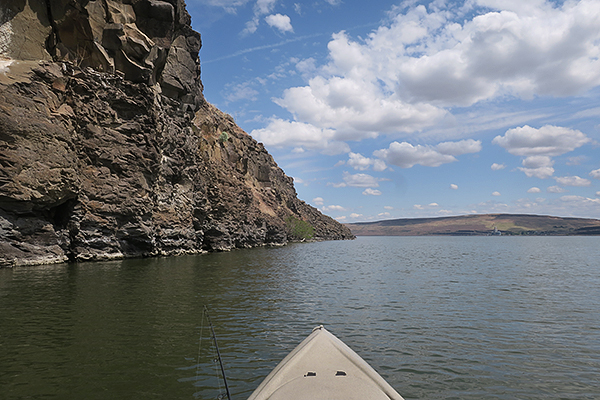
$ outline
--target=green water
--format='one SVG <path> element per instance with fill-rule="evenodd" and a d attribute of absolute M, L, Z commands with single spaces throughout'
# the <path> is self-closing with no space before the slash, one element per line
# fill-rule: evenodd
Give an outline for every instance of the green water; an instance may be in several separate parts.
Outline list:
<path fill-rule="evenodd" d="M 299 244 L 278 248 L 264 248 L 188 257 L 116 261 L 0 270 L 0 399 L 132 399 L 136 398 L 213 399 L 222 393 L 206 325 L 201 315 L 206 304 L 210 309 L 234 399 L 246 399 L 266 375 L 316 325 L 323 324 L 376 368 L 406 399 L 541 399 L 545 398 L 600 399 L 600 237 L 564 237 L 360 238 L 355 241 Z"/>

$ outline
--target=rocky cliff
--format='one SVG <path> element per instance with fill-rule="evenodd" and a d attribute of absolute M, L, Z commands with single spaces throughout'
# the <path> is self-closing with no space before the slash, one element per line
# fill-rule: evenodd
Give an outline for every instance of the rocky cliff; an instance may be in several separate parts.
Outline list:
<path fill-rule="evenodd" d="M 292 220 L 312 226 L 315 239 L 353 239 L 350 230 L 298 199 L 292 183 L 262 146 L 236 125 L 232 118 L 213 107 L 203 98 L 198 54 L 201 44 L 200 35 L 192 29 L 183 0 L 9 0 L 0 4 L 0 266 L 24 265 L 141 256 L 185 254 L 284 243 L 298 238 L 289 225 Z"/>

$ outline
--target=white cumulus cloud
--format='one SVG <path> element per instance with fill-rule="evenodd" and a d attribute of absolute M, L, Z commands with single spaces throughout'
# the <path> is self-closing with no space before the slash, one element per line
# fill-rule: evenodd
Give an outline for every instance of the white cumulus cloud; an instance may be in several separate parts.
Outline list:
<path fill-rule="evenodd" d="M 590 176 L 595 179 L 600 179 L 600 169 L 596 169 L 598 170 L 594 170 L 589 173 Z"/>
<path fill-rule="evenodd" d="M 502 170 L 502 169 L 506 168 L 506 165 L 502 164 L 494 163 L 491 165 L 491 169 L 494 171 Z"/>
<path fill-rule="evenodd" d="M 324 203 L 324 199 L 321 197 L 316 197 L 312 200 L 314 204 L 318 206 L 322 206 Z"/>
<path fill-rule="evenodd" d="M 559 186 L 551 186 L 547 188 L 547 192 L 550 193 L 564 193 L 569 191 Z"/>
<path fill-rule="evenodd" d="M 549 125 L 544 126 L 538 129 L 525 125 L 525 126 L 507 130 L 504 136 L 497 136 L 493 139 L 492 143 L 499 145 L 504 148 L 510 153 L 514 155 L 527 157 L 522 162 L 523 166 L 518 169 L 522 171 L 529 177 L 536 177 L 542 179 L 550 178 L 554 173 L 553 162 L 551 157 L 562 155 L 582 146 L 591 141 L 586 135 L 579 131 L 568 128 Z"/>
<path fill-rule="evenodd" d="M 535 177 L 541 179 L 546 179 L 550 177 L 554 174 L 554 167 L 553 169 L 554 161 L 548 156 L 535 155 L 537 156 L 530 156 L 525 158 L 522 162 L 523 167 L 519 167 L 519 170 L 523 171 L 528 177 Z"/>
<path fill-rule="evenodd" d="M 322 211 L 327 212 L 332 211 L 336 211 L 341 212 L 346 211 L 346 208 L 343 207 L 339 205 L 332 205 L 328 206 L 323 206 L 321 209 Z"/>
<path fill-rule="evenodd" d="M 355 170 L 367 170 L 370 166 L 372 164 L 372 160 L 370 158 L 362 156 L 361 154 L 357 153 L 350 152 L 349 155 L 348 165 L 352 166 Z"/>
<path fill-rule="evenodd" d="M 482 150 L 481 141 L 477 140 L 469 139 L 455 142 L 446 142 L 440 143 L 434 147 L 439 153 L 448 155 L 457 156 L 470 153 L 476 153 Z"/>
<path fill-rule="evenodd" d="M 293 28 L 291 24 L 291 20 L 289 16 L 280 14 L 272 14 L 265 17 L 265 20 L 269 26 L 273 27 L 277 29 L 282 32 L 293 32 Z"/>
<path fill-rule="evenodd" d="M 431 167 L 437 167 L 443 164 L 458 161 L 455 157 L 461 155 L 469 153 L 476 153 L 481 151 L 481 142 L 471 139 L 454 142 L 442 142 L 435 146 L 427 145 L 413 145 L 407 142 L 392 142 L 387 149 L 378 150 L 373 153 L 375 156 L 391 164 L 404 168 L 410 168 L 418 164 Z"/>
<path fill-rule="evenodd" d="M 453 156 L 448 154 L 442 154 L 433 147 L 426 145 L 419 145 L 413 146 L 412 144 L 405 142 L 400 143 L 395 141 L 390 144 L 388 148 L 375 151 L 373 154 L 377 157 L 391 164 L 404 168 L 410 168 L 417 164 L 432 167 L 437 167 L 443 164 L 453 162 L 458 160 Z"/>
<path fill-rule="evenodd" d="M 339 184 L 334 184 L 333 187 L 344 187 L 348 186 L 353 187 L 358 187 L 371 188 L 379 186 L 379 182 L 386 179 L 381 178 L 377 178 L 367 174 L 362 173 L 356 174 L 351 174 L 347 172 L 344 172 L 343 177 L 343 183 Z"/>
<path fill-rule="evenodd" d="M 297 120 L 325 129 L 335 129 L 337 140 L 357 140 L 376 137 L 381 133 L 414 132 L 431 125 L 446 115 L 446 111 L 429 104 L 411 104 L 400 100 L 394 95 L 381 88 L 375 76 L 365 71 L 367 75 L 348 77 L 330 77 L 317 76 L 310 79 L 308 86 L 285 89 L 282 97 L 274 100 L 277 104 L 291 112 Z M 353 47 L 349 45 L 339 52 L 347 52 L 346 57 L 356 56 L 360 58 L 360 54 L 355 54 Z"/>
<path fill-rule="evenodd" d="M 493 139 L 492 143 L 499 145 L 504 148 L 513 155 L 529 157 L 534 156 L 546 156 L 548 157 L 561 155 L 574 150 L 591 141 L 588 137 L 580 131 L 567 128 L 548 125 L 542 127 L 538 129 L 525 125 L 525 126 L 508 130 L 504 136 L 497 136 Z"/>
<path fill-rule="evenodd" d="M 540 193 L 541 191 L 541 189 L 537 187 L 532 187 L 526 191 L 529 193 Z"/>
<path fill-rule="evenodd" d="M 257 1 L 254 7 L 255 13 L 266 14 L 267 14 L 272 11 L 277 1 L 278 0 L 257 0 Z"/>
<path fill-rule="evenodd" d="M 585 186 L 589 186 L 591 185 L 591 181 L 587 179 L 579 177 L 580 176 L 566 176 L 564 177 L 556 177 L 555 180 L 556 180 L 558 184 L 565 186 L 574 186 L 578 187 Z"/>
<path fill-rule="evenodd" d="M 501 196 L 501 193 L 497 191 L 493 191 L 495 192 L 492 192 L 492 196 Z"/>
<path fill-rule="evenodd" d="M 440 207 L 438 203 L 434 202 L 433 202 L 426 205 L 417 204 L 413 205 L 414 210 L 415 209 L 422 210 L 434 210 L 439 208 Z"/>
<path fill-rule="evenodd" d="M 386 164 L 383 160 L 379 159 L 375 159 L 374 161 L 373 159 L 373 170 L 379 172 L 386 170 L 388 168 Z"/>
<path fill-rule="evenodd" d="M 379 159 L 373 159 L 366 157 L 362 156 L 361 154 L 357 153 L 349 152 L 349 159 L 347 163 L 356 170 L 366 170 L 373 166 L 373 170 L 380 172 L 388 168 L 387 167 L 384 161 Z"/>
<path fill-rule="evenodd" d="M 257 0 L 253 8 L 254 13 L 252 19 L 246 23 L 246 28 L 242 31 L 242 35 L 246 35 L 254 33 L 258 28 L 260 17 L 267 14 L 271 13 L 273 10 L 277 1 L 278 0 Z M 210 0 L 213 1 L 222 1 L 231 3 L 233 5 L 228 9 L 235 13 L 235 8 L 238 6 L 246 3 L 247 2 L 242 0 L 235 2 L 237 1 L 221 0 Z"/>
<path fill-rule="evenodd" d="M 523 171 L 526 175 L 528 177 L 535 177 L 541 179 L 546 179 L 551 177 L 554 173 L 554 168 L 550 167 L 527 168 L 525 168 L 519 167 L 519 170 Z"/>
<path fill-rule="evenodd" d="M 325 154 L 332 155 L 350 152 L 350 148 L 346 143 L 338 141 L 334 139 L 335 133 L 332 129 L 322 129 L 310 124 L 293 121 L 288 121 L 277 118 L 273 118 L 266 128 L 259 129 L 252 131 L 252 136 L 263 143 L 268 146 L 281 147 L 292 145 L 296 148 L 301 147 L 314 150 L 319 150 Z"/>
<path fill-rule="evenodd" d="M 367 188 L 361 193 L 364 195 L 380 196 L 383 193 L 379 190 L 369 188 Z"/>
<path fill-rule="evenodd" d="M 536 168 L 549 167 L 553 166 L 554 162 L 550 157 L 546 156 L 529 156 L 522 161 L 522 165 L 526 168 L 531 168 L 535 169 Z"/>

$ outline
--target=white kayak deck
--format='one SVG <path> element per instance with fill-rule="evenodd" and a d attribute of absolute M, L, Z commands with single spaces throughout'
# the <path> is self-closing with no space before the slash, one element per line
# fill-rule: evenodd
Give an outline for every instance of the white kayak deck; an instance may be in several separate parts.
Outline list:
<path fill-rule="evenodd" d="M 404 400 L 373 368 L 343 342 L 320 325 L 289 354 L 284 358 L 251 395 L 247 400 Z"/>

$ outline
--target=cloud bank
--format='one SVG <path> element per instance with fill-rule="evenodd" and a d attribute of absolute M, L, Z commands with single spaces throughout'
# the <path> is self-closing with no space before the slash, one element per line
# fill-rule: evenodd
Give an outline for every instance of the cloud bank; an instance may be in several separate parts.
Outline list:
<path fill-rule="evenodd" d="M 278 126 L 295 123 L 309 134 L 318 132 L 327 137 L 310 143 L 313 149 L 328 149 L 331 143 L 373 138 L 383 134 L 398 135 L 414 134 L 439 123 L 451 115 L 453 107 L 463 107 L 499 98 L 531 99 L 536 96 L 569 96 L 583 93 L 600 84 L 600 2 L 595 0 L 567 1 L 560 5 L 542 0 L 527 2 L 484 0 L 472 0 L 459 7 L 454 3 L 434 2 L 427 8 L 422 5 L 392 8 L 388 21 L 363 40 L 354 40 L 344 31 L 336 33 L 328 44 L 329 62 L 315 69 L 307 77 L 307 85 L 288 88 L 274 101 L 292 114 L 292 121 L 271 121 L 266 128 L 252 131 L 260 141 Z M 495 141 L 513 154 L 527 157 L 538 155 L 554 156 L 561 154 L 560 145 L 567 144 L 567 148 L 586 140 L 585 135 L 564 128 L 548 126 L 537 130 L 525 125 Z M 427 148 L 394 142 L 388 152 L 416 153 L 426 164 L 451 163 L 453 154 Z M 296 129 L 294 134 L 283 131 L 279 146 L 297 146 L 296 141 L 303 135 Z M 534 175 L 544 173 L 527 170 Z M 539 144 L 534 141 L 539 137 L 543 138 Z M 565 137 L 576 141 L 564 142 Z"/>

